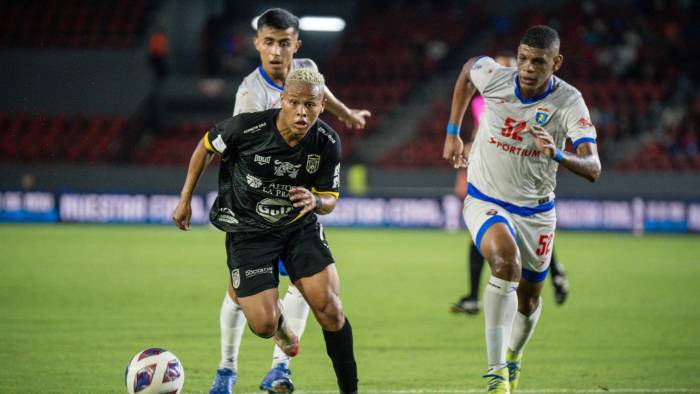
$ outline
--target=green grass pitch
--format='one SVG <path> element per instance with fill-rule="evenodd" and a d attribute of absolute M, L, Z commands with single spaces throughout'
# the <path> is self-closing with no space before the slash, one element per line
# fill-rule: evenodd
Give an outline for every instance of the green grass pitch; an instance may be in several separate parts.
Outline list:
<path fill-rule="evenodd" d="M 4 225 L 0 227 L 0 393 L 126 393 L 123 380 L 126 363 L 137 352 L 148 347 L 163 347 L 180 356 L 186 371 L 185 393 L 206 393 L 219 359 L 218 314 L 227 276 L 222 233 L 201 226 L 186 234 L 172 227 L 138 226 Z M 545 288 L 543 317 L 525 353 L 522 392 L 700 392 L 700 306 L 700 236 L 639 236 L 611 233 L 561 233 L 556 238 L 557 253 L 570 275 L 572 292 L 565 306 L 555 307 L 549 279 Z M 485 361 L 482 314 L 476 317 L 449 314 L 449 304 L 466 291 L 466 233 L 419 230 L 363 230 L 329 229 L 327 233 L 341 276 L 343 302 L 354 329 L 361 393 L 482 392 Z M 311 319 L 303 338 L 301 354 L 291 365 L 298 393 L 338 392 L 318 325 Z M 270 363 L 272 343 L 246 332 L 240 355 L 238 393 L 255 392 Z"/>

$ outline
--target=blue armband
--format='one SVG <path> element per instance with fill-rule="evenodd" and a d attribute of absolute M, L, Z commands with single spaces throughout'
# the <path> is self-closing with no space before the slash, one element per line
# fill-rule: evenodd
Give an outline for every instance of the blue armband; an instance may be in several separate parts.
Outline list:
<path fill-rule="evenodd" d="M 447 135 L 458 136 L 459 136 L 460 132 L 460 126 L 457 125 L 450 122 L 449 122 L 446 128 Z"/>
<path fill-rule="evenodd" d="M 556 149 L 556 150 L 552 159 L 557 162 L 561 162 L 564 158 L 563 152 L 559 149 Z"/>

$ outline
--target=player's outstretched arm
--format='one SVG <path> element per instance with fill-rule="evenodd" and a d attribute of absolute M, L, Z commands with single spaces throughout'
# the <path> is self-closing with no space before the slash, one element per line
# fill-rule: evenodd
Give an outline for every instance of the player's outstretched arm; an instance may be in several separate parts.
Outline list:
<path fill-rule="evenodd" d="M 595 144 L 588 142 L 581 143 L 577 148 L 575 153 L 567 152 L 559 150 L 555 145 L 552 137 L 540 126 L 531 126 L 525 131 L 531 133 L 535 139 L 535 143 L 539 151 L 543 153 L 548 157 L 557 161 L 566 168 L 578 175 L 587 179 L 591 182 L 595 182 L 599 177 L 601 173 L 601 165 L 596 146 Z"/>
<path fill-rule="evenodd" d="M 461 124 L 469 104 L 476 90 L 470 79 L 470 72 L 477 58 L 471 58 L 464 64 L 455 84 L 451 106 L 450 116 L 443 151 L 443 158 L 449 162 L 455 168 L 466 167 L 469 152 L 468 145 L 466 149 L 459 135 Z M 471 140 L 468 135 L 467 141 Z"/>
<path fill-rule="evenodd" d="M 366 122 L 366 118 L 371 116 L 371 112 L 366 109 L 350 109 L 341 101 L 325 86 L 324 97 L 326 100 L 326 108 L 340 120 L 349 128 L 364 129 Z"/>
<path fill-rule="evenodd" d="M 191 210 L 191 199 L 197 183 L 207 165 L 211 161 L 212 155 L 205 147 L 203 138 L 198 143 L 191 157 L 185 182 L 182 189 L 181 194 L 180 201 L 172 214 L 172 218 L 178 228 L 184 231 L 190 230 Z"/>

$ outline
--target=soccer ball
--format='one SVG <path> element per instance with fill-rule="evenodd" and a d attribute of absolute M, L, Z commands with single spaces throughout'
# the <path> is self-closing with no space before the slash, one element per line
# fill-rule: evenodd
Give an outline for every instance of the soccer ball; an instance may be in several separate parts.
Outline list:
<path fill-rule="evenodd" d="M 185 378 L 184 368 L 178 358 L 172 353 L 164 349 L 156 348 L 150 348 L 136 354 L 131 360 L 126 369 L 125 374 L 125 382 L 129 394 L 179 394 L 184 384 Z"/>

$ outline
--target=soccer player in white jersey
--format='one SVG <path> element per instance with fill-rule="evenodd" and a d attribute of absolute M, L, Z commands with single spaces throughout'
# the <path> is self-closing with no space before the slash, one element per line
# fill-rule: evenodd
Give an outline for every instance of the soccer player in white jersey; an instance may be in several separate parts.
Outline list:
<path fill-rule="evenodd" d="M 596 147 L 596 132 L 581 94 L 572 86 L 553 75 L 562 65 L 563 57 L 559 52 L 560 41 L 557 32 L 548 26 L 533 26 L 526 31 L 517 50 L 517 68 L 500 66 L 490 57 L 474 57 L 464 65 L 455 86 L 443 157 L 456 168 L 469 165 L 468 196 L 465 201 L 464 218 L 475 243 L 490 265 L 491 273 L 484 296 L 485 328 L 488 368 L 486 375 L 488 393 L 512 393 L 518 387 L 523 350 L 534 330 L 542 309 L 540 294 L 549 268 L 556 219 L 554 207 L 555 176 L 559 164 L 592 182 L 600 176 L 601 166 Z M 459 134 L 460 124 L 472 95 L 478 90 L 486 101 L 486 111 L 467 160 Z M 563 151 L 567 137 L 571 140 L 576 153 Z"/>
<path fill-rule="evenodd" d="M 260 55 L 261 65 L 244 78 L 237 91 L 233 115 L 260 111 L 281 107 L 280 97 L 286 77 L 292 71 L 299 68 L 308 68 L 318 71 L 316 64 L 310 59 L 293 59 L 300 46 L 298 18 L 288 11 L 280 8 L 266 10 L 257 20 L 257 33 L 254 43 Z M 221 349 L 221 360 L 209 394 L 230 394 L 237 378 L 237 358 L 246 321 L 240 306 L 234 301 L 235 297 L 230 278 L 220 311 Z M 272 368 L 262 380 L 260 388 L 271 393 L 291 393 L 294 389 L 289 366 L 291 358 L 275 345 L 272 358 Z M 300 337 L 304 331 L 309 313 L 309 307 L 300 292 L 290 282 L 287 292 L 281 301 L 291 329 Z M 365 125 L 365 118 L 371 116 L 368 110 L 350 109 L 337 98 L 325 86 L 324 95 L 326 101 L 325 108 L 336 116 L 348 127 L 362 129 Z M 286 275 L 286 269 L 281 261 L 279 265 L 281 275 Z"/>

